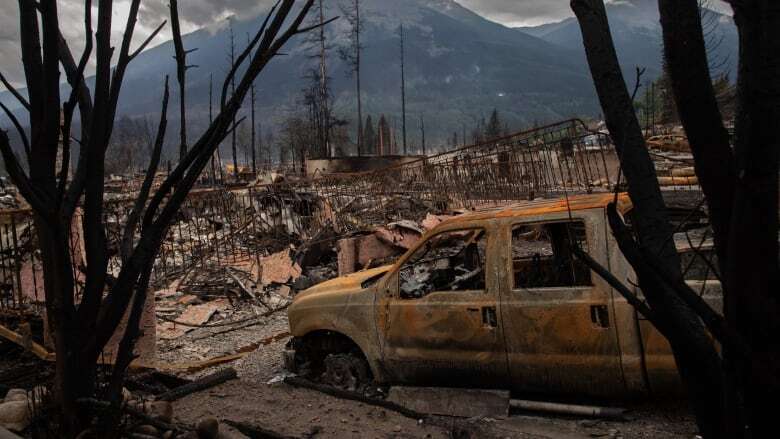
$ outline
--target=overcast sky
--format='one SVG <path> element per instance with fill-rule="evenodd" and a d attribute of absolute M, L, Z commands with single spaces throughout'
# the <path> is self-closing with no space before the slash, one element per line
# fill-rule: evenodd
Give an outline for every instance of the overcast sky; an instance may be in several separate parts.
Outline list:
<path fill-rule="evenodd" d="M 572 15 L 569 5 L 569 0 L 455 0 L 464 6 L 494 21 L 510 26 L 535 25 L 559 20 Z M 229 16 L 250 17 L 267 8 L 274 0 L 182 0 L 180 4 L 180 16 L 183 32 L 186 33 L 207 25 L 222 22 Z M 13 84 L 19 87 L 23 82 L 23 71 L 21 65 L 18 38 L 18 6 L 16 1 L 8 0 L 0 0 L 0 69 Z M 62 31 L 68 41 L 81 42 L 83 33 L 83 0 L 57 0 Z M 140 16 L 135 35 L 136 45 L 145 39 L 168 15 L 168 0 L 144 0 L 141 4 Z M 130 0 L 114 0 L 114 40 L 118 41 L 127 16 Z M 151 46 L 170 40 L 170 30 L 167 26 L 153 42 Z M 710 0 L 713 8 L 726 12 L 728 8 L 721 0 Z M 83 47 L 75 42 L 71 49 L 77 53 Z"/>

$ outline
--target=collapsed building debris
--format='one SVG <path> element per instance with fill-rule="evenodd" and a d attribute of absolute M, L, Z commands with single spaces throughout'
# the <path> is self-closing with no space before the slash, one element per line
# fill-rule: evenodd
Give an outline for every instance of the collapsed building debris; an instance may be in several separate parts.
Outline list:
<path fill-rule="evenodd" d="M 388 264 L 418 245 L 440 223 L 458 214 L 534 198 L 552 198 L 571 192 L 613 191 L 617 175 L 616 158 L 606 137 L 581 130 L 577 122 L 565 122 L 470 148 L 417 159 L 387 169 L 346 175 L 320 175 L 313 179 L 276 178 L 268 184 L 230 188 L 204 188 L 193 191 L 167 236 L 154 266 L 150 291 L 153 325 L 143 335 L 152 339 L 157 359 L 139 364 L 194 378 L 212 372 L 216 366 L 230 364 L 241 370 L 266 346 L 283 346 L 291 334 L 284 311 L 299 291 L 338 276 Z M 0 214 L 0 255 L 2 282 L 0 314 L 23 346 L 43 345 L 40 325 L 25 333 L 23 323 L 41 319 L 43 292 L 39 256 L 29 211 L 19 210 Z M 422 298 L 432 291 L 477 291 L 485 289 L 485 234 L 473 231 L 441 234 L 413 254 L 398 281 L 402 299 Z M 652 150 L 665 193 L 681 200 L 681 214 L 689 215 L 691 203 L 698 203 L 701 195 L 687 196 L 697 184 L 687 151 Z M 675 240 L 691 249 L 683 259 L 690 272 L 707 279 L 712 261 L 697 262 L 708 237 L 689 227 Z M 110 245 L 117 248 L 129 206 L 118 194 L 108 205 L 106 224 Z M 78 215 L 71 233 L 76 259 L 83 244 Z M 519 237 L 513 236 L 513 256 L 519 261 L 524 250 Z M 117 273 L 121 263 L 118 254 L 109 261 L 110 273 Z M 545 268 L 539 282 L 551 282 L 553 265 Z M 284 377 L 277 363 L 264 371 Z M 517 235 L 539 236 L 540 230 L 525 230 Z M 481 316 L 487 326 L 495 323 L 489 313 Z M 548 249 L 534 249 L 534 253 L 550 257 Z M 52 359 L 52 353 L 41 346 L 42 355 Z M 170 390 L 156 389 L 156 397 Z M 138 384 L 153 388 L 157 383 Z"/>
<path fill-rule="evenodd" d="M 18 192 L 14 186 L 9 183 L 6 177 L 0 177 L 0 208 L 5 209 L 12 209 L 19 208 L 21 203 L 19 201 L 18 196 Z"/>

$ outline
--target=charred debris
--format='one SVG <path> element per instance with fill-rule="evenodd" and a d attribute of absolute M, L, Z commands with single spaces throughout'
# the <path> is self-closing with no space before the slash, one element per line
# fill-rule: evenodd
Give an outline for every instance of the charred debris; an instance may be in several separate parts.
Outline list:
<path fill-rule="evenodd" d="M 424 234 L 449 218 L 472 210 L 498 207 L 541 198 L 560 198 L 576 193 L 608 192 L 619 189 L 617 157 L 607 135 L 575 119 L 432 156 L 424 157 L 377 170 L 302 175 L 288 169 L 266 170 L 246 181 L 226 186 L 216 185 L 207 174 L 187 198 L 176 221 L 170 226 L 153 269 L 149 299 L 141 321 L 142 335 L 137 342 L 133 374 L 127 379 L 129 413 L 162 431 L 179 431 L 183 427 L 171 424 L 169 400 L 235 378 L 235 363 L 268 345 L 286 340 L 289 334 L 284 311 L 299 292 L 336 277 L 389 264 L 414 247 Z M 0 369 L 0 390 L 26 388 L 51 378 L 51 369 L 39 366 L 52 361 L 51 342 L 45 335 L 42 270 L 31 212 L 9 183 L 3 180 L 0 219 L 0 319 L 3 356 L 15 359 Z M 429 290 L 455 288 L 484 281 L 479 253 L 485 251 L 479 232 L 449 236 L 411 256 L 421 262 L 402 274 L 402 295 L 421 297 Z M 649 139 L 666 199 L 685 230 L 706 229 L 706 215 L 683 136 L 669 134 Z M 112 249 L 107 281 L 109 288 L 121 259 L 121 229 L 132 207 L 131 192 L 141 186 L 139 176 L 112 176 L 106 184 L 106 235 Z M 83 257 L 82 223 L 78 213 L 69 234 L 75 261 Z M 109 364 L 116 345 L 109 343 L 104 360 Z M 74 271 L 76 284 L 84 288 L 78 265 Z M 161 171 L 155 181 L 157 185 L 166 177 Z"/>

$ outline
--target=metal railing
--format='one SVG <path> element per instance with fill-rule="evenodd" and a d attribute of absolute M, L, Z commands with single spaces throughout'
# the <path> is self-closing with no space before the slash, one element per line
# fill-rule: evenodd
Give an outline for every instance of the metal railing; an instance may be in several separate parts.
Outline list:
<path fill-rule="evenodd" d="M 153 269 L 152 283 L 157 287 L 164 286 L 174 278 L 180 278 L 200 263 L 230 264 L 253 259 L 289 245 L 318 237 L 324 228 L 331 227 L 335 230 L 330 236 L 342 236 L 401 219 L 420 220 L 429 212 L 496 205 L 528 199 L 611 190 L 617 182 L 619 164 L 614 148 L 606 134 L 590 132 L 580 120 L 568 120 L 375 171 L 332 175 L 231 189 L 217 188 L 194 190 L 187 198 L 176 221 L 171 225 Z M 18 310 L 43 301 L 43 286 L 40 259 L 30 210 L 0 211 L 0 310 Z M 110 248 L 116 249 L 128 214 L 132 206 L 132 194 L 106 203 L 104 221 Z M 78 291 L 82 282 L 83 242 L 80 217 L 77 213 L 71 232 L 74 276 Z M 117 274 L 122 265 L 119 256 L 114 254 L 109 263 L 109 273 Z"/>

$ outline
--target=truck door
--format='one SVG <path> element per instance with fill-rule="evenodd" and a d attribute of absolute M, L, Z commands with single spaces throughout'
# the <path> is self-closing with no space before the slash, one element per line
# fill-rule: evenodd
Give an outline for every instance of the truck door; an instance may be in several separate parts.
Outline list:
<path fill-rule="evenodd" d="M 505 346 L 498 318 L 500 312 L 496 287 L 497 265 L 493 249 L 495 245 L 494 239 L 485 228 L 467 228 L 441 232 L 426 239 L 403 261 L 389 280 L 387 293 L 380 304 L 380 314 L 384 314 L 384 322 L 379 323 L 382 333 L 384 367 L 392 380 L 399 382 L 452 386 L 504 386 L 508 377 Z"/>
<path fill-rule="evenodd" d="M 506 238 L 503 242 L 507 256 L 507 276 L 503 277 L 501 313 L 507 346 L 509 369 L 514 389 L 525 392 L 579 393 L 593 395 L 614 395 L 624 389 L 621 361 L 610 292 L 597 276 L 571 254 L 570 245 L 573 241 L 603 263 L 606 256 L 606 241 L 603 229 L 598 229 L 594 218 L 563 219 L 556 221 L 516 222 L 505 230 Z"/>

